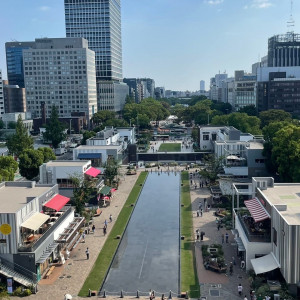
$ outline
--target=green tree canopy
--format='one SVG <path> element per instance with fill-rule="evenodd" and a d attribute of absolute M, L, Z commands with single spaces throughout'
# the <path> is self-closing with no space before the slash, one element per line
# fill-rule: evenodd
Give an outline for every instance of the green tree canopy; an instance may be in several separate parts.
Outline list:
<path fill-rule="evenodd" d="M 127 127 L 130 125 L 123 119 L 112 119 L 105 121 L 103 125 L 104 125 L 104 127 L 108 126 L 117 127 Z"/>
<path fill-rule="evenodd" d="M 56 157 L 53 150 L 50 148 L 46 147 L 42 147 L 37 149 L 39 151 L 43 154 L 43 162 L 46 163 L 52 160 L 56 160 Z"/>
<path fill-rule="evenodd" d="M 287 182 L 300 182 L 300 127 L 293 124 L 289 124 L 289 125 L 282 128 L 275 134 L 273 141 L 272 158 L 275 162 L 278 168 L 278 172 L 282 181 Z"/>
<path fill-rule="evenodd" d="M 43 135 L 46 140 L 50 141 L 53 147 L 53 148 L 57 148 L 59 144 L 60 143 L 66 138 L 66 134 L 64 133 L 65 129 L 65 128 L 64 124 L 59 121 L 57 108 L 53 105 L 52 107 L 51 114 L 49 121 L 47 121 L 45 133 Z"/>
<path fill-rule="evenodd" d="M 105 178 L 108 182 L 110 186 L 111 185 L 115 177 L 118 173 L 118 169 L 119 167 L 117 161 L 114 159 L 108 159 L 105 165 Z"/>
<path fill-rule="evenodd" d="M 107 110 L 101 110 L 94 114 L 92 118 L 92 122 L 96 125 L 101 125 L 107 121 L 114 119 L 116 115 L 115 112 Z"/>
<path fill-rule="evenodd" d="M 86 140 L 95 136 L 96 136 L 96 132 L 92 131 L 85 131 L 83 134 L 83 138 L 81 142 L 82 145 L 86 145 Z"/>
<path fill-rule="evenodd" d="M 259 113 L 259 117 L 261 121 L 261 129 L 272 122 L 287 121 L 291 121 L 292 119 L 292 117 L 290 113 L 286 112 L 283 110 L 276 109 L 273 109 L 265 111 Z"/>
<path fill-rule="evenodd" d="M 33 139 L 28 133 L 28 131 L 24 125 L 22 119 L 21 115 L 19 115 L 18 118 L 16 126 L 16 133 L 7 138 L 6 145 L 8 149 L 9 153 L 9 154 L 19 156 L 24 150 L 29 149 L 33 149 L 33 143 L 34 143 Z"/>
<path fill-rule="evenodd" d="M 259 135 L 261 134 L 260 125 L 260 119 L 254 116 L 249 116 L 245 113 L 243 113 L 236 112 L 228 115 L 214 116 L 211 122 L 212 125 L 217 125 L 232 126 L 238 129 L 242 132 L 246 133 L 250 133 L 254 135 Z"/>
<path fill-rule="evenodd" d="M 18 168 L 18 164 L 14 159 L 12 156 L 0 156 L 0 181 L 13 181 L 14 179 L 14 175 L 16 172 Z"/>
<path fill-rule="evenodd" d="M 215 182 L 218 177 L 218 173 L 219 175 L 222 170 L 223 172 L 223 163 L 224 157 L 220 157 L 218 158 L 213 154 L 208 154 L 210 155 L 206 155 L 204 158 L 205 167 L 201 170 L 200 171 L 201 176 L 205 177 L 203 178 L 208 178 L 210 181 Z"/>
<path fill-rule="evenodd" d="M 249 116 L 257 116 L 258 114 L 257 110 L 255 105 L 247 105 L 249 106 L 244 106 L 244 107 L 239 109 L 240 114 L 241 113 L 245 113 Z"/>
<path fill-rule="evenodd" d="M 20 174 L 24 177 L 25 177 L 29 180 L 31 180 L 39 175 L 39 166 L 43 164 L 44 158 L 42 151 L 40 151 L 32 149 L 26 149 L 19 157 L 19 164 Z"/>

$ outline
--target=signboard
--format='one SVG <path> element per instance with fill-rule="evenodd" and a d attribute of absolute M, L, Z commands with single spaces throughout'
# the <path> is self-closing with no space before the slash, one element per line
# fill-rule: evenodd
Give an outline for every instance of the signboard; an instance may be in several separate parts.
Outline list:
<path fill-rule="evenodd" d="M 8 224 L 2 224 L 0 227 L 0 232 L 5 235 L 9 235 L 11 233 L 11 229 L 12 230 L 10 225 Z"/>
<path fill-rule="evenodd" d="M 7 292 L 10 294 L 14 293 L 13 292 L 13 278 L 7 278 Z"/>

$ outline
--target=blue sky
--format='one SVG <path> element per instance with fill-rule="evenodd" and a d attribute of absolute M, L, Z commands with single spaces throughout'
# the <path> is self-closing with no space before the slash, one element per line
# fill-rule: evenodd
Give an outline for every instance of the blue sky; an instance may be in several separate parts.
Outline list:
<path fill-rule="evenodd" d="M 200 79 L 205 80 L 208 89 L 209 78 L 220 72 L 226 71 L 229 75 L 233 75 L 234 70 L 242 70 L 251 71 L 251 64 L 257 61 L 261 57 L 267 54 L 267 39 L 275 34 L 285 33 L 287 29 L 286 23 L 290 15 L 290 0 L 121 0 L 122 4 L 123 72 L 124 77 L 149 77 L 154 79 L 157 86 L 163 86 L 167 89 L 178 90 L 198 90 Z M 1 2 L 0 19 L 0 65 L 5 77 L 6 71 L 4 43 L 13 40 L 24 41 L 42 37 L 65 37 L 63 0 L 10 0 Z M 296 21 L 300 19 L 300 0 L 294 0 L 293 16 Z M 299 21 L 295 23 L 294 31 L 300 34 L 300 25 Z"/>

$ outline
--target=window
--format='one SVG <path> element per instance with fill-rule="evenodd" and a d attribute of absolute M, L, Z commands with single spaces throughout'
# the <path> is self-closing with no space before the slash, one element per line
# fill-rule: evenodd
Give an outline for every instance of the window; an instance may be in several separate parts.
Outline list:
<path fill-rule="evenodd" d="M 209 135 L 205 135 L 207 134 L 203 135 L 203 140 L 209 140 Z"/>
<path fill-rule="evenodd" d="M 275 228 L 273 226 L 272 230 L 273 228 L 273 242 L 277 247 L 277 232 Z"/>

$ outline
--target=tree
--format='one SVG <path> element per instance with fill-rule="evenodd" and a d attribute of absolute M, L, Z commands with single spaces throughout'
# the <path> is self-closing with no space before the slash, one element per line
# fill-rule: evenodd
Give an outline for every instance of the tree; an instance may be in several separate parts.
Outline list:
<path fill-rule="evenodd" d="M 109 185 L 111 185 L 115 177 L 118 173 L 118 169 L 119 167 L 117 161 L 114 159 L 108 159 L 105 165 L 105 177 L 107 181 L 108 179 Z"/>
<path fill-rule="evenodd" d="M 24 150 L 29 149 L 33 149 L 33 143 L 34 143 L 33 139 L 28 133 L 28 131 L 24 125 L 22 119 L 21 115 L 19 115 L 18 118 L 16 126 L 16 132 L 7 139 L 6 143 L 7 149 L 8 147 L 9 154 L 19 156 Z"/>
<path fill-rule="evenodd" d="M 72 200 L 74 204 L 75 208 L 75 211 L 81 215 L 83 214 L 85 203 L 88 203 L 93 195 L 93 182 L 86 179 L 82 178 L 82 176 L 75 174 L 69 177 L 73 184 L 73 195 Z"/>
<path fill-rule="evenodd" d="M 94 114 L 92 118 L 92 122 L 96 125 L 101 125 L 107 121 L 113 119 L 115 119 L 115 112 L 107 110 L 101 110 Z"/>
<path fill-rule="evenodd" d="M 66 138 L 65 129 L 65 128 L 64 124 L 59 121 L 57 108 L 53 105 L 52 107 L 51 114 L 50 118 L 46 125 L 46 130 L 44 134 L 43 133 L 44 138 L 52 143 L 53 148 L 57 148 L 59 144 L 60 143 Z"/>
<path fill-rule="evenodd" d="M 0 129 L 3 129 L 4 127 L 4 123 L 2 119 L 0 119 Z"/>
<path fill-rule="evenodd" d="M 110 126 L 115 127 L 127 127 L 130 125 L 123 119 L 112 119 L 105 121 L 103 125 L 104 125 L 104 127 Z"/>
<path fill-rule="evenodd" d="M 86 145 L 86 140 L 95 136 L 96 136 L 96 132 L 92 131 L 85 131 L 83 134 L 83 138 L 81 142 L 82 145 Z"/>
<path fill-rule="evenodd" d="M 258 112 L 257 114 L 257 110 L 255 106 L 256 105 L 247 105 L 249 106 L 245 106 L 239 109 L 240 114 L 241 113 L 245 113 L 249 116 L 257 116 Z"/>
<path fill-rule="evenodd" d="M 36 149 L 39 151 L 43 154 L 43 162 L 46 163 L 52 160 L 56 160 L 56 157 L 52 149 L 47 147 L 43 147 Z"/>
<path fill-rule="evenodd" d="M 24 177 L 25 177 L 29 180 L 31 180 L 39 175 L 39 166 L 43 164 L 44 158 L 42 151 L 40 151 L 32 149 L 26 149 L 19 157 L 19 164 L 20 174 Z"/>
<path fill-rule="evenodd" d="M 272 159 L 276 164 L 278 168 L 278 172 L 282 181 L 287 182 L 300 182 L 300 127 L 293 124 L 291 124 L 280 129 L 275 135 L 273 139 Z"/>
<path fill-rule="evenodd" d="M 13 181 L 14 179 L 14 175 L 16 172 L 18 168 L 18 163 L 14 160 L 12 156 L 1 156 L 0 159 L 0 181 Z"/>
<path fill-rule="evenodd" d="M 261 128 L 262 128 L 273 122 L 285 121 L 289 121 L 289 123 L 292 119 L 291 114 L 282 110 L 275 109 L 271 109 L 271 110 L 264 111 L 259 113 L 259 117 L 261 121 Z"/>
<path fill-rule="evenodd" d="M 223 163 L 224 157 L 221 157 L 217 158 L 214 154 L 211 154 L 204 156 L 205 169 L 204 167 L 200 172 L 201 176 L 205 177 L 203 178 L 208 178 L 211 182 L 215 182 L 218 177 L 218 173 L 219 175 L 222 170 L 223 172 Z"/>

